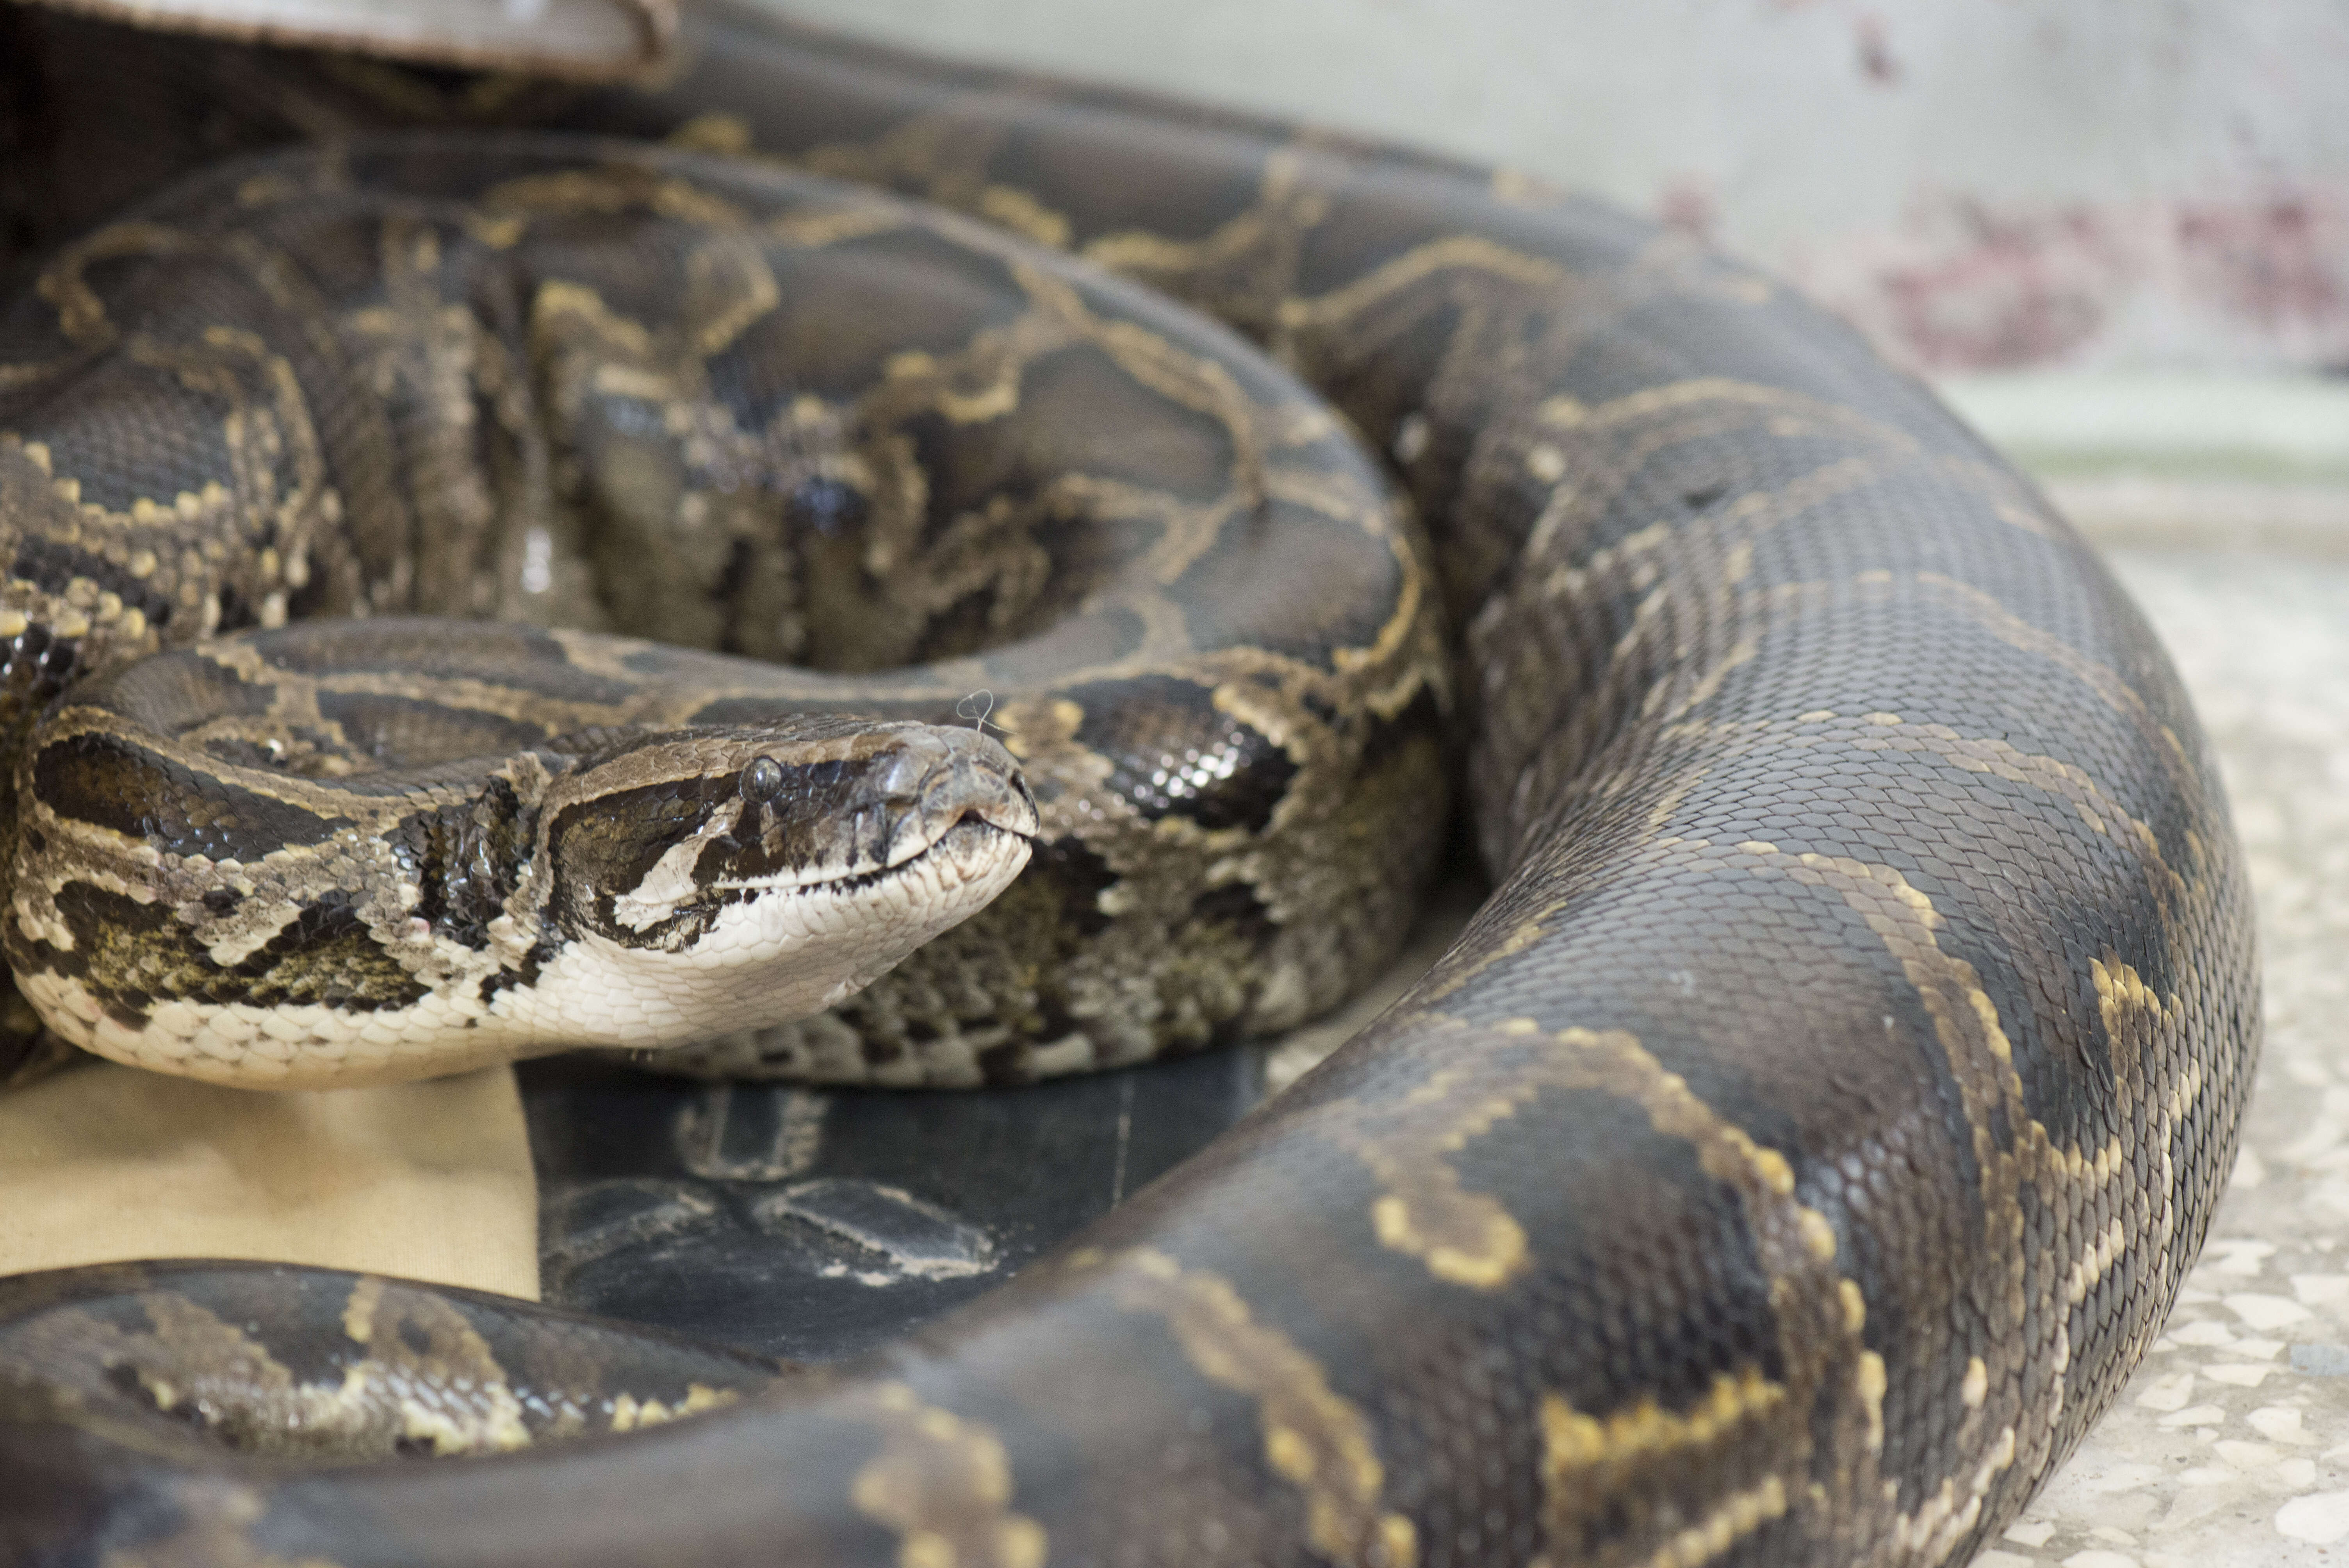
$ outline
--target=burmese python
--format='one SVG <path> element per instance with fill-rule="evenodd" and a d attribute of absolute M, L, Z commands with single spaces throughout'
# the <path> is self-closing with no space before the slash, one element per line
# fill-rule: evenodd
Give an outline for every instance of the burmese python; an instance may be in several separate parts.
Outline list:
<path fill-rule="evenodd" d="M 877 675 L 719 676 L 936 719 L 984 686 L 1042 813 L 1035 865 L 998 904 L 867 992 L 862 1015 L 730 1044 L 708 1064 L 940 1081 L 1022 1076 L 1193 1047 L 1300 1016 L 1383 958 L 1435 839 L 1447 676 L 1418 650 L 1449 615 L 1474 827 L 1499 890 L 1406 1001 L 1285 1098 L 1007 1288 L 871 1359 L 795 1375 L 499 1300 L 264 1266 L 153 1265 L 11 1281 L 0 1332 L 0 1542 L 33 1562 L 1661 1563 L 1949 1562 L 2002 1528 L 2119 1388 L 2191 1262 L 2229 1166 L 2258 1027 L 2250 913 L 2212 759 L 2145 624 L 2065 524 L 1925 393 L 1769 281 L 1609 210 L 1440 160 L 1140 99 L 949 70 L 744 22 L 699 24 L 664 84 L 625 90 L 501 84 L 122 36 L 16 16 L 18 57 L 49 60 L 48 147 L 140 143 L 53 86 L 106 82 L 126 123 L 186 111 L 205 128 L 161 155 L 471 117 L 673 140 L 669 150 L 507 135 L 349 141 L 213 172 L 67 249 L 0 326 L 0 480 L 18 732 L 66 679 L 132 646 L 336 610 L 520 614 L 598 547 L 560 537 L 588 513 L 619 530 L 595 612 L 622 631 L 661 618 L 709 646 Z M 194 738 L 177 779 L 292 805 L 364 787 L 433 725 L 495 728 L 426 655 L 414 689 L 336 625 L 268 631 L 67 698 L 35 759 L 140 710 Z M 1439 590 L 1347 434 L 1271 366 L 1128 287 L 962 223 L 773 168 L 776 160 L 955 205 L 1209 312 L 1257 340 L 1390 456 L 1429 532 Z M 552 774 L 695 715 L 565 686 L 564 717 L 492 712 Z M 114 918 L 35 923 L 104 944 L 142 923 L 203 985 L 244 959 L 187 944 L 222 913 L 112 890 Z M 483 633 L 551 683 L 712 656 L 511 630 Z M 316 979 L 294 937 L 260 966 L 316 1006 L 368 994 Z M 515 819 L 462 808 L 429 846 L 516 842 Z M 298 735 L 244 728 L 279 679 L 320 719 Z M 103 792 L 24 765 L 26 820 Z M 383 923 L 345 903 L 313 933 L 359 957 Z M 114 969 L 121 1031 L 166 1005 Z M 957 993 L 958 973 L 1019 979 L 1012 1006 Z M 241 799 L 184 820 L 309 822 Z M 1165 963 L 1133 983 L 1107 956 L 1124 941 Z M 716 521 L 662 557 L 647 526 Z M 226 81 L 280 94 L 235 109 L 203 96 Z M 492 525 L 533 506 L 549 546 Z M 416 915 L 435 937 L 481 899 Z M 461 1464 L 384 1455 L 518 1449 Z M 943 578 L 888 575 L 922 552 Z"/>

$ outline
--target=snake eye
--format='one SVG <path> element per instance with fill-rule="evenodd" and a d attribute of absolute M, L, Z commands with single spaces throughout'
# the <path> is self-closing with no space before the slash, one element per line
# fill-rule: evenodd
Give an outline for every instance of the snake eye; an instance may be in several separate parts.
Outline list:
<path fill-rule="evenodd" d="M 773 799 L 781 789 L 785 781 L 783 769 L 771 758 L 762 756 L 753 759 L 742 771 L 740 780 L 740 790 L 744 799 L 751 802 L 762 804 Z"/>

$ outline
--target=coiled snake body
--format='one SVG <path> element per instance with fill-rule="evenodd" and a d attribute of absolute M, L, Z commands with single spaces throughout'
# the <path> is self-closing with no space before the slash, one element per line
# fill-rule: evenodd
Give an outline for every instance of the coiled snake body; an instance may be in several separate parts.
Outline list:
<path fill-rule="evenodd" d="M 10 959 L 64 1030 L 112 1055 L 296 1081 L 272 1028 L 303 1008 L 364 1069 L 408 1070 L 365 1026 L 463 965 L 467 1016 L 493 1016 L 577 935 L 517 890 L 558 851 L 544 803 L 632 747 L 798 710 L 940 720 L 979 686 L 1036 795 L 1036 859 L 1003 898 L 829 1016 L 726 1036 L 698 1066 L 905 1083 L 1022 1078 L 1189 1048 L 1305 1016 L 1385 961 L 1439 838 L 1448 722 L 1496 893 L 1412 995 L 1293 1091 L 1007 1288 L 874 1357 L 793 1376 L 547 1309 L 335 1274 L 186 1264 L 22 1278 L 0 1300 L 0 1543 L 36 1563 L 1759 1563 L 1953 1562 L 2006 1523 L 2113 1396 L 2166 1313 L 2226 1176 L 2258 1027 L 2246 892 L 2209 753 L 2147 627 L 2064 523 L 1926 394 L 1769 281 L 1620 215 L 1501 175 L 1171 106 L 974 75 L 719 20 L 688 34 L 668 83 L 633 90 L 452 85 L 228 47 L 170 57 L 187 80 L 282 81 L 285 119 L 225 141 L 472 114 L 649 139 L 667 149 L 502 132 L 352 141 L 228 166 L 68 246 L 0 327 L 0 501 L 19 757 Z M 762 739 L 657 794 L 717 860 L 613 831 L 589 845 L 621 882 L 574 902 L 610 943 L 719 922 L 641 890 L 748 886 L 818 860 L 854 881 L 909 861 L 895 848 L 744 836 L 780 789 Z M 109 675 L 126 655 L 254 623 L 419 611 L 578 623 L 828 669 L 767 669 L 570 632 L 498 630 L 486 675 L 409 624 L 290 625 Z M 824 786 L 912 820 L 930 784 L 843 782 L 838 719 L 814 718 Z M 181 91 L 109 37 L 123 105 Z M 1211 313 L 1270 351 L 1276 368 L 1132 284 Z M 836 176 L 964 208 L 999 231 L 833 184 Z M 1413 505 L 1394 505 L 1347 425 L 1390 456 Z"/>

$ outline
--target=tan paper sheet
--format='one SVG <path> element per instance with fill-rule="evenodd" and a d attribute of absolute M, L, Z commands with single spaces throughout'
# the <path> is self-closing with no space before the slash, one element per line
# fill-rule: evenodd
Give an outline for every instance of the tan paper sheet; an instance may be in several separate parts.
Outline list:
<path fill-rule="evenodd" d="M 536 1194 L 514 1075 L 503 1068 L 429 1082 L 333 1092 L 276 1093 L 228 1089 L 97 1062 L 0 1097 L 0 1274 L 110 1261 L 169 1257 L 251 1258 L 362 1270 L 536 1298 Z"/>

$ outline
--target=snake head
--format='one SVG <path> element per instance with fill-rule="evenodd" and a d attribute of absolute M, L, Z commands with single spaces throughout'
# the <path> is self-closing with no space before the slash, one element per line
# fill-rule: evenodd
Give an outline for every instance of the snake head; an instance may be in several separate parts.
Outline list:
<path fill-rule="evenodd" d="M 807 1016 L 854 995 L 921 944 L 988 903 L 1027 863 L 1039 821 L 1034 798 L 1002 745 L 974 730 L 816 715 L 757 725 L 646 734 L 585 758 L 549 784 L 540 822 L 554 954 L 534 988 L 545 1027 L 570 1031 L 581 1042 L 657 1047 Z"/>

